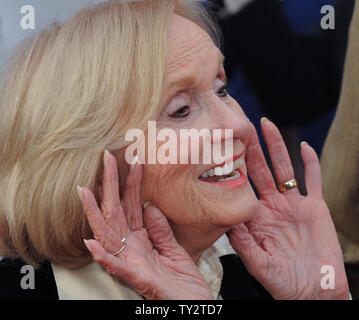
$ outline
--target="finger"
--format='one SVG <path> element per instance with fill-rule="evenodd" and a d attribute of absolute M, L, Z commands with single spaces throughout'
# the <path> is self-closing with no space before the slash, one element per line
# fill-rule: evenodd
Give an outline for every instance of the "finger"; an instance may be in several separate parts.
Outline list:
<path fill-rule="evenodd" d="M 159 209 L 152 205 L 148 205 L 145 209 L 143 214 L 144 220 L 144 225 L 155 248 L 158 250 L 161 255 L 174 259 L 186 257 L 189 258 L 187 253 L 178 243 L 175 238 L 171 228 L 166 218 Z"/>
<path fill-rule="evenodd" d="M 262 269 L 261 263 L 264 268 L 267 257 L 267 254 L 258 244 L 246 226 L 242 223 L 243 224 L 233 225 L 230 231 L 229 238 L 231 244 L 233 248 L 238 254 L 248 270 L 254 276 L 257 268 Z"/>
<path fill-rule="evenodd" d="M 130 170 L 126 179 L 125 189 L 123 201 L 125 211 L 127 218 L 129 228 L 133 231 L 143 227 L 142 209 L 141 200 L 141 193 L 142 171 L 142 165 L 137 163 L 133 164 L 135 165 L 131 165 Z"/>
<path fill-rule="evenodd" d="M 119 179 L 117 165 L 117 159 L 106 150 L 104 153 L 104 167 L 102 187 L 103 193 L 102 191 L 101 211 L 103 216 L 105 220 L 111 228 L 121 236 L 128 234 L 128 227 L 125 215 L 120 201 L 119 190 Z"/>
<path fill-rule="evenodd" d="M 246 164 L 248 172 L 257 190 L 261 197 L 265 197 L 265 195 L 275 192 L 278 192 L 271 172 L 268 166 L 260 144 L 256 130 L 253 124 L 251 124 L 251 132 L 249 141 L 246 150 Z"/>
<path fill-rule="evenodd" d="M 91 239 L 84 242 L 86 246 L 90 252 L 94 260 L 106 269 L 109 273 L 121 278 L 126 281 L 127 275 L 126 268 L 126 264 L 125 260 L 114 256 L 106 251 L 98 241 Z"/>
<path fill-rule="evenodd" d="M 282 184 L 294 178 L 294 172 L 293 168 L 288 152 L 287 148 L 281 135 L 278 129 L 274 124 L 274 123 L 265 118 L 262 118 L 261 123 L 262 130 L 263 134 L 269 153 L 274 173 L 278 184 Z M 295 194 L 299 194 L 298 188 L 294 188 L 285 192 L 286 195 Z"/>
<path fill-rule="evenodd" d="M 85 187 L 81 187 L 83 188 L 78 188 L 79 195 L 83 206 L 83 208 L 92 231 L 96 240 L 98 240 L 105 249 L 110 252 L 116 252 L 122 247 L 121 236 L 112 229 L 106 222 L 100 210 L 97 205 L 96 199 L 90 190 Z"/>
<path fill-rule="evenodd" d="M 305 179 L 306 187 L 308 195 L 312 195 L 316 197 L 322 197 L 322 190 L 321 173 L 319 160 L 317 155 L 313 148 L 305 142 L 301 142 L 301 154 L 305 169 Z"/>

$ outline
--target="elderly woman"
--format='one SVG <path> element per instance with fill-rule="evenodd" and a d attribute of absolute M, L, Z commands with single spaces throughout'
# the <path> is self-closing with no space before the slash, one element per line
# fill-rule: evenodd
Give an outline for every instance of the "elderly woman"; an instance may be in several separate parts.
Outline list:
<path fill-rule="evenodd" d="M 249 273 L 276 299 L 349 299 L 349 291 L 340 248 L 329 212 L 321 194 L 320 168 L 316 154 L 308 144 L 302 143 L 301 150 L 306 172 L 307 196 L 302 196 L 295 187 L 294 172 L 284 143 L 277 128 L 267 119 L 262 119 L 262 128 L 279 188 L 279 192 L 261 150 L 255 130 L 237 103 L 227 93 L 223 57 L 216 44 L 215 29 L 201 7 L 192 1 L 178 0 L 129 2 L 111 1 L 79 12 L 63 25 L 56 25 L 31 40 L 9 66 L 1 91 L 0 176 L 0 255 L 6 257 L 1 263 L 0 288 L 9 297 L 24 296 L 24 275 L 13 271 L 26 263 L 37 268 L 35 280 L 38 297 L 68 299 L 218 299 L 223 273 L 218 256 L 231 253 L 239 255 Z M 144 156 L 139 153 L 130 165 L 125 153 L 129 145 L 125 138 L 129 129 L 138 128 L 145 131 L 144 138 L 148 140 L 146 128 L 148 120 L 155 120 L 158 128 L 169 128 L 179 134 L 181 129 L 233 129 L 233 156 L 222 163 L 153 164 L 146 162 L 148 153 L 159 150 L 164 143 L 149 144 Z M 330 265 L 335 272 L 334 288 L 323 286 L 323 267 Z M 195 152 L 203 153 L 203 143 L 185 148 L 189 155 Z M 247 177 L 247 169 L 260 198 L 256 197 Z M 226 139 L 216 140 L 212 136 L 211 143 L 224 145 Z M 224 165 L 233 169 L 225 172 Z"/>

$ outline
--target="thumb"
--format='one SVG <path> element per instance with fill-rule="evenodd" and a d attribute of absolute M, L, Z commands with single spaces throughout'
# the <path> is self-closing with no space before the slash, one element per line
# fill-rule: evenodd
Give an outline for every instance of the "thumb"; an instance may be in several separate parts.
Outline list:
<path fill-rule="evenodd" d="M 179 245 L 175 238 L 172 230 L 166 218 L 159 209 L 152 205 L 148 205 L 144 210 L 143 217 L 144 225 L 154 246 L 159 252 L 160 254 L 169 258 L 174 259 L 179 255 L 182 259 L 184 256 L 189 258 L 189 256 L 185 250 Z"/>

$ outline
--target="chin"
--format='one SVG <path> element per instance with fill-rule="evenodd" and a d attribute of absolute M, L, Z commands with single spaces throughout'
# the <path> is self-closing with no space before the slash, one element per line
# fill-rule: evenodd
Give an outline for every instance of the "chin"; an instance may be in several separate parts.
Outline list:
<path fill-rule="evenodd" d="M 201 201 L 205 210 L 213 220 L 216 225 L 229 226 L 250 220 L 256 212 L 259 202 L 248 180 L 246 167 L 244 159 L 245 157 L 245 151 L 243 151 L 223 164 L 216 165 L 205 171 L 196 179 L 194 183 L 202 198 Z"/>
<path fill-rule="evenodd" d="M 196 188 L 201 196 L 201 200 L 203 211 L 208 213 L 208 216 L 212 218 L 215 225 L 230 226 L 248 221 L 254 216 L 258 208 L 259 202 L 247 178 L 246 169 L 240 168 L 236 168 L 237 174 L 233 175 L 226 179 L 219 177 L 211 176 L 205 179 L 201 178 L 195 182 Z"/>
<path fill-rule="evenodd" d="M 230 226 L 248 221 L 254 216 L 259 206 L 259 202 L 252 189 L 250 185 L 248 184 L 240 189 L 242 190 L 232 190 L 227 192 L 221 196 L 222 200 L 219 199 L 220 203 L 216 207 L 217 211 L 215 215 L 219 224 L 230 227 Z"/>

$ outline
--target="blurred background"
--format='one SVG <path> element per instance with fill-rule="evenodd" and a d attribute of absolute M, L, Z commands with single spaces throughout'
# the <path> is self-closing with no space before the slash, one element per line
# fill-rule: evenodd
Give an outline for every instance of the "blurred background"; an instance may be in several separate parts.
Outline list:
<path fill-rule="evenodd" d="M 24 38 L 32 35 L 32 34 L 49 25 L 56 19 L 59 21 L 64 21 L 77 11 L 82 8 L 92 3 L 104 2 L 105 1 L 90 0 L 64 0 L 60 1 L 50 0 L 0 0 L 0 65 L 2 65 L 7 56 L 10 52 L 14 45 Z M 20 27 L 20 20 L 25 14 L 20 13 L 21 8 L 27 5 L 31 5 L 35 10 L 35 30 L 27 29 L 25 30 Z"/>

